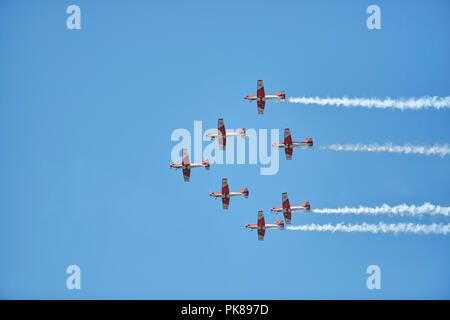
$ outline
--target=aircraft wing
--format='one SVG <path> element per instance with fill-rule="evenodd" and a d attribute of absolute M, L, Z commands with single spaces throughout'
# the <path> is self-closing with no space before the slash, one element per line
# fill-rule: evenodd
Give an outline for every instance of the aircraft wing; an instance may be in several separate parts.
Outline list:
<path fill-rule="evenodd" d="M 265 229 L 258 229 L 258 240 L 262 240 L 260 241 L 264 240 L 265 233 Z"/>
<path fill-rule="evenodd" d="M 229 189 L 228 185 L 227 178 L 223 178 L 222 181 L 222 201 L 223 207 L 224 209 L 228 209 L 230 201 L 229 193 Z"/>
<path fill-rule="evenodd" d="M 264 240 L 265 230 L 265 221 L 263 213 L 263 211 L 259 211 L 258 214 L 258 240 Z"/>
<path fill-rule="evenodd" d="M 188 152 L 186 148 L 183 148 L 182 151 L 182 163 L 183 165 L 187 165 L 191 163 L 190 162 Z"/>
<path fill-rule="evenodd" d="M 284 216 L 286 224 L 291 224 L 291 212 L 289 200 L 286 192 L 283 192 L 282 196 L 282 200 Z"/>
<path fill-rule="evenodd" d="M 228 209 L 230 201 L 230 198 L 228 197 L 222 197 L 223 210 L 224 209 Z"/>
<path fill-rule="evenodd" d="M 225 128 L 223 118 L 219 118 L 218 121 L 218 128 L 219 134 L 225 135 Z"/>
<path fill-rule="evenodd" d="M 292 144 L 292 140 L 290 130 L 289 128 L 285 128 L 284 135 L 284 142 L 286 159 L 289 160 L 293 159 L 292 158 L 293 151 Z"/>
<path fill-rule="evenodd" d="M 182 163 L 184 167 L 183 170 L 184 181 L 187 182 L 189 182 L 190 178 L 190 162 L 188 152 L 186 148 L 183 148 L 182 151 Z"/>
<path fill-rule="evenodd" d="M 226 146 L 226 136 L 224 135 L 219 135 L 218 139 L 219 145 L 219 149 L 221 150 L 225 150 Z"/>
<path fill-rule="evenodd" d="M 294 149 L 290 146 L 288 147 L 286 147 L 285 150 L 286 160 L 292 160 L 293 150 Z"/>
<path fill-rule="evenodd" d="M 260 97 L 265 97 L 265 93 L 264 89 L 263 80 L 258 80 L 257 83 L 257 96 Z"/>
<path fill-rule="evenodd" d="M 287 192 L 283 192 L 282 195 L 282 202 L 283 208 L 290 208 L 290 203 L 288 197 Z"/>
<path fill-rule="evenodd" d="M 184 168 L 183 171 L 184 180 L 185 182 L 189 182 L 190 180 L 190 173 L 191 171 L 189 167 L 188 168 Z"/>
<path fill-rule="evenodd" d="M 284 133 L 284 144 L 287 145 L 285 144 L 290 144 L 291 146 L 292 142 L 292 138 L 291 135 L 290 130 L 289 128 L 285 128 Z"/>
<path fill-rule="evenodd" d="M 258 80 L 257 83 L 257 98 L 258 114 L 262 114 L 264 113 L 265 103 L 265 93 L 264 89 L 263 82 L 262 80 Z"/>
<path fill-rule="evenodd" d="M 265 102 L 265 100 L 258 100 L 257 103 L 258 110 L 258 114 L 264 114 Z"/>
<path fill-rule="evenodd" d="M 287 210 L 284 212 L 284 216 L 286 224 L 291 224 L 291 210 Z"/>
<path fill-rule="evenodd" d="M 227 178 L 223 178 L 222 181 L 222 194 L 229 194 L 229 189 L 228 185 Z"/>
<path fill-rule="evenodd" d="M 218 137 L 220 150 L 224 150 L 226 146 L 226 128 L 225 130 L 224 122 L 222 118 L 218 119 Z"/>

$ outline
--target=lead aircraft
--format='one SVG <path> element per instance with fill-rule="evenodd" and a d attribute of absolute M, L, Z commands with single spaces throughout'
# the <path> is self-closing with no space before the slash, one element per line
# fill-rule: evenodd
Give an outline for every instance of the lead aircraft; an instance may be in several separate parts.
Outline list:
<path fill-rule="evenodd" d="M 190 163 L 187 149 L 183 148 L 182 151 L 182 163 L 175 164 L 175 163 L 170 165 L 171 168 L 180 169 L 182 169 L 185 183 L 186 182 L 190 182 L 190 178 L 191 168 L 195 168 L 204 166 L 206 170 L 210 170 L 210 164 L 208 160 L 204 160 L 200 163 Z"/>

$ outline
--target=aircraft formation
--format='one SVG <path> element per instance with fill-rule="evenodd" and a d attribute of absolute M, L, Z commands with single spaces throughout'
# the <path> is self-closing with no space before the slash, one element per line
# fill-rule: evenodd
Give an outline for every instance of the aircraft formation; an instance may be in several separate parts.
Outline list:
<path fill-rule="evenodd" d="M 270 229 L 275 229 L 284 230 L 286 224 L 291 224 L 292 212 L 302 211 L 307 212 L 311 209 L 309 202 L 304 202 L 300 205 L 296 206 L 291 206 L 286 192 L 282 192 L 282 206 L 269 209 L 276 214 L 282 212 L 284 216 L 284 221 L 278 220 L 274 223 L 266 223 L 265 220 L 263 210 L 258 211 L 257 224 L 248 224 L 244 226 L 251 230 L 257 230 L 258 236 L 258 240 L 264 240 L 265 230 Z M 265 104 L 266 101 L 276 100 L 285 101 L 285 91 L 280 91 L 273 95 L 266 95 L 262 79 L 257 81 L 257 95 L 248 95 L 243 98 L 249 101 L 256 101 L 258 114 L 264 114 Z M 293 152 L 293 148 L 313 148 L 313 139 L 307 138 L 303 141 L 293 141 L 291 135 L 289 127 L 284 129 L 284 142 L 272 143 L 272 147 L 283 148 L 287 160 L 292 160 Z M 233 132 L 226 130 L 223 118 L 218 118 L 218 132 L 207 133 L 205 137 L 218 140 L 220 150 L 226 150 L 226 145 L 227 137 L 241 136 L 244 140 L 246 136 L 246 132 L 244 128 L 240 128 Z M 188 149 L 182 148 L 182 163 L 174 163 L 170 165 L 171 168 L 182 169 L 184 179 L 185 183 L 190 181 L 191 168 L 203 167 L 207 170 L 211 169 L 208 159 L 204 160 L 200 163 L 191 163 L 189 159 Z M 248 188 L 243 187 L 240 191 L 230 191 L 227 178 L 222 178 L 222 188 L 221 192 L 213 192 L 208 195 L 214 198 L 221 198 L 223 209 L 228 209 L 230 204 L 230 197 L 243 195 L 247 199 L 249 195 Z"/>

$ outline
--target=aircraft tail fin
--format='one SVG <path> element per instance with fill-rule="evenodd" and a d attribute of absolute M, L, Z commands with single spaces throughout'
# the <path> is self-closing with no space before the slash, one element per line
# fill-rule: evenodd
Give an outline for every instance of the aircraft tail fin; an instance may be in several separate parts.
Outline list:
<path fill-rule="evenodd" d="M 305 143 L 310 147 L 314 146 L 313 145 L 313 141 L 312 138 L 307 138 L 304 140 L 304 144 Z"/>
<path fill-rule="evenodd" d="M 248 198 L 249 194 L 248 188 L 243 188 L 242 187 L 241 192 L 244 196 L 246 198 Z"/>
<path fill-rule="evenodd" d="M 310 203 L 308 202 L 303 202 L 303 207 L 305 207 L 305 209 L 309 211 L 311 207 L 310 208 Z"/>
<path fill-rule="evenodd" d="M 246 132 L 245 128 L 239 128 L 238 130 L 237 128 L 237 133 L 240 134 L 243 139 L 245 139 L 246 136 Z"/>
<path fill-rule="evenodd" d="M 277 91 L 277 96 L 279 96 L 281 100 L 285 100 L 286 99 L 285 92 L 286 91 L 279 91 L 278 93 Z"/>
<path fill-rule="evenodd" d="M 206 170 L 209 170 L 210 168 L 210 164 L 209 160 L 203 160 L 202 163 L 205 167 Z"/>

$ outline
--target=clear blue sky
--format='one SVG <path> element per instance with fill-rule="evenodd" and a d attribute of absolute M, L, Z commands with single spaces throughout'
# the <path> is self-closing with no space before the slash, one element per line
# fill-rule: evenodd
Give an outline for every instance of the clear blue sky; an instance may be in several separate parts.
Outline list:
<path fill-rule="evenodd" d="M 214 127 L 221 116 L 229 128 L 290 128 L 296 140 L 311 136 L 317 144 L 348 143 L 441 144 L 450 142 L 449 111 L 413 111 L 369 110 L 267 103 L 265 115 L 257 116 L 256 105 L 242 100 L 243 95 L 256 93 L 256 79 L 264 79 L 267 93 L 285 89 L 288 96 L 416 97 L 426 95 L 448 96 L 450 79 L 450 4 L 446 1 L 128 1 L 1 1 L 0 12 L 0 297 L 78 299 L 108 298 L 165 299 L 342 299 L 450 298 L 449 236 L 306 233 L 294 231 L 268 231 L 263 242 L 257 241 L 257 233 L 244 230 L 244 224 L 256 222 L 257 210 L 264 210 L 268 223 L 277 220 L 268 209 L 281 205 L 281 192 L 287 191 L 292 204 L 310 200 L 312 208 L 432 203 L 449 206 L 449 159 L 436 156 L 294 150 L 294 160 L 287 162 L 280 153 L 280 172 L 272 176 L 259 176 L 259 165 L 215 165 L 208 171 L 194 168 L 190 183 L 184 183 L 181 173 L 170 170 L 171 132 L 178 128 L 193 129 L 193 120 L 202 120 L 205 128 Z M 407 218 L 351 216 L 318 216 L 310 214 L 293 216 L 293 225 L 305 223 L 346 223 L 418 221 Z M 232 190 L 249 187 L 250 199 L 233 198 L 226 214 L 219 203 L 208 197 L 209 192 L 220 190 L 221 178 L 227 177 Z M 82 290 L 66 290 L 66 267 L 74 263 L 82 267 Z M 366 9 L 371 3 L 381 6 L 382 31 L 366 29 Z M 66 29 L 66 8 L 73 3 L 81 6 L 82 30 Z M 366 267 L 372 264 L 381 266 L 381 291 L 366 289 Z M 430 223 L 438 219 L 424 217 L 419 223 Z"/>

